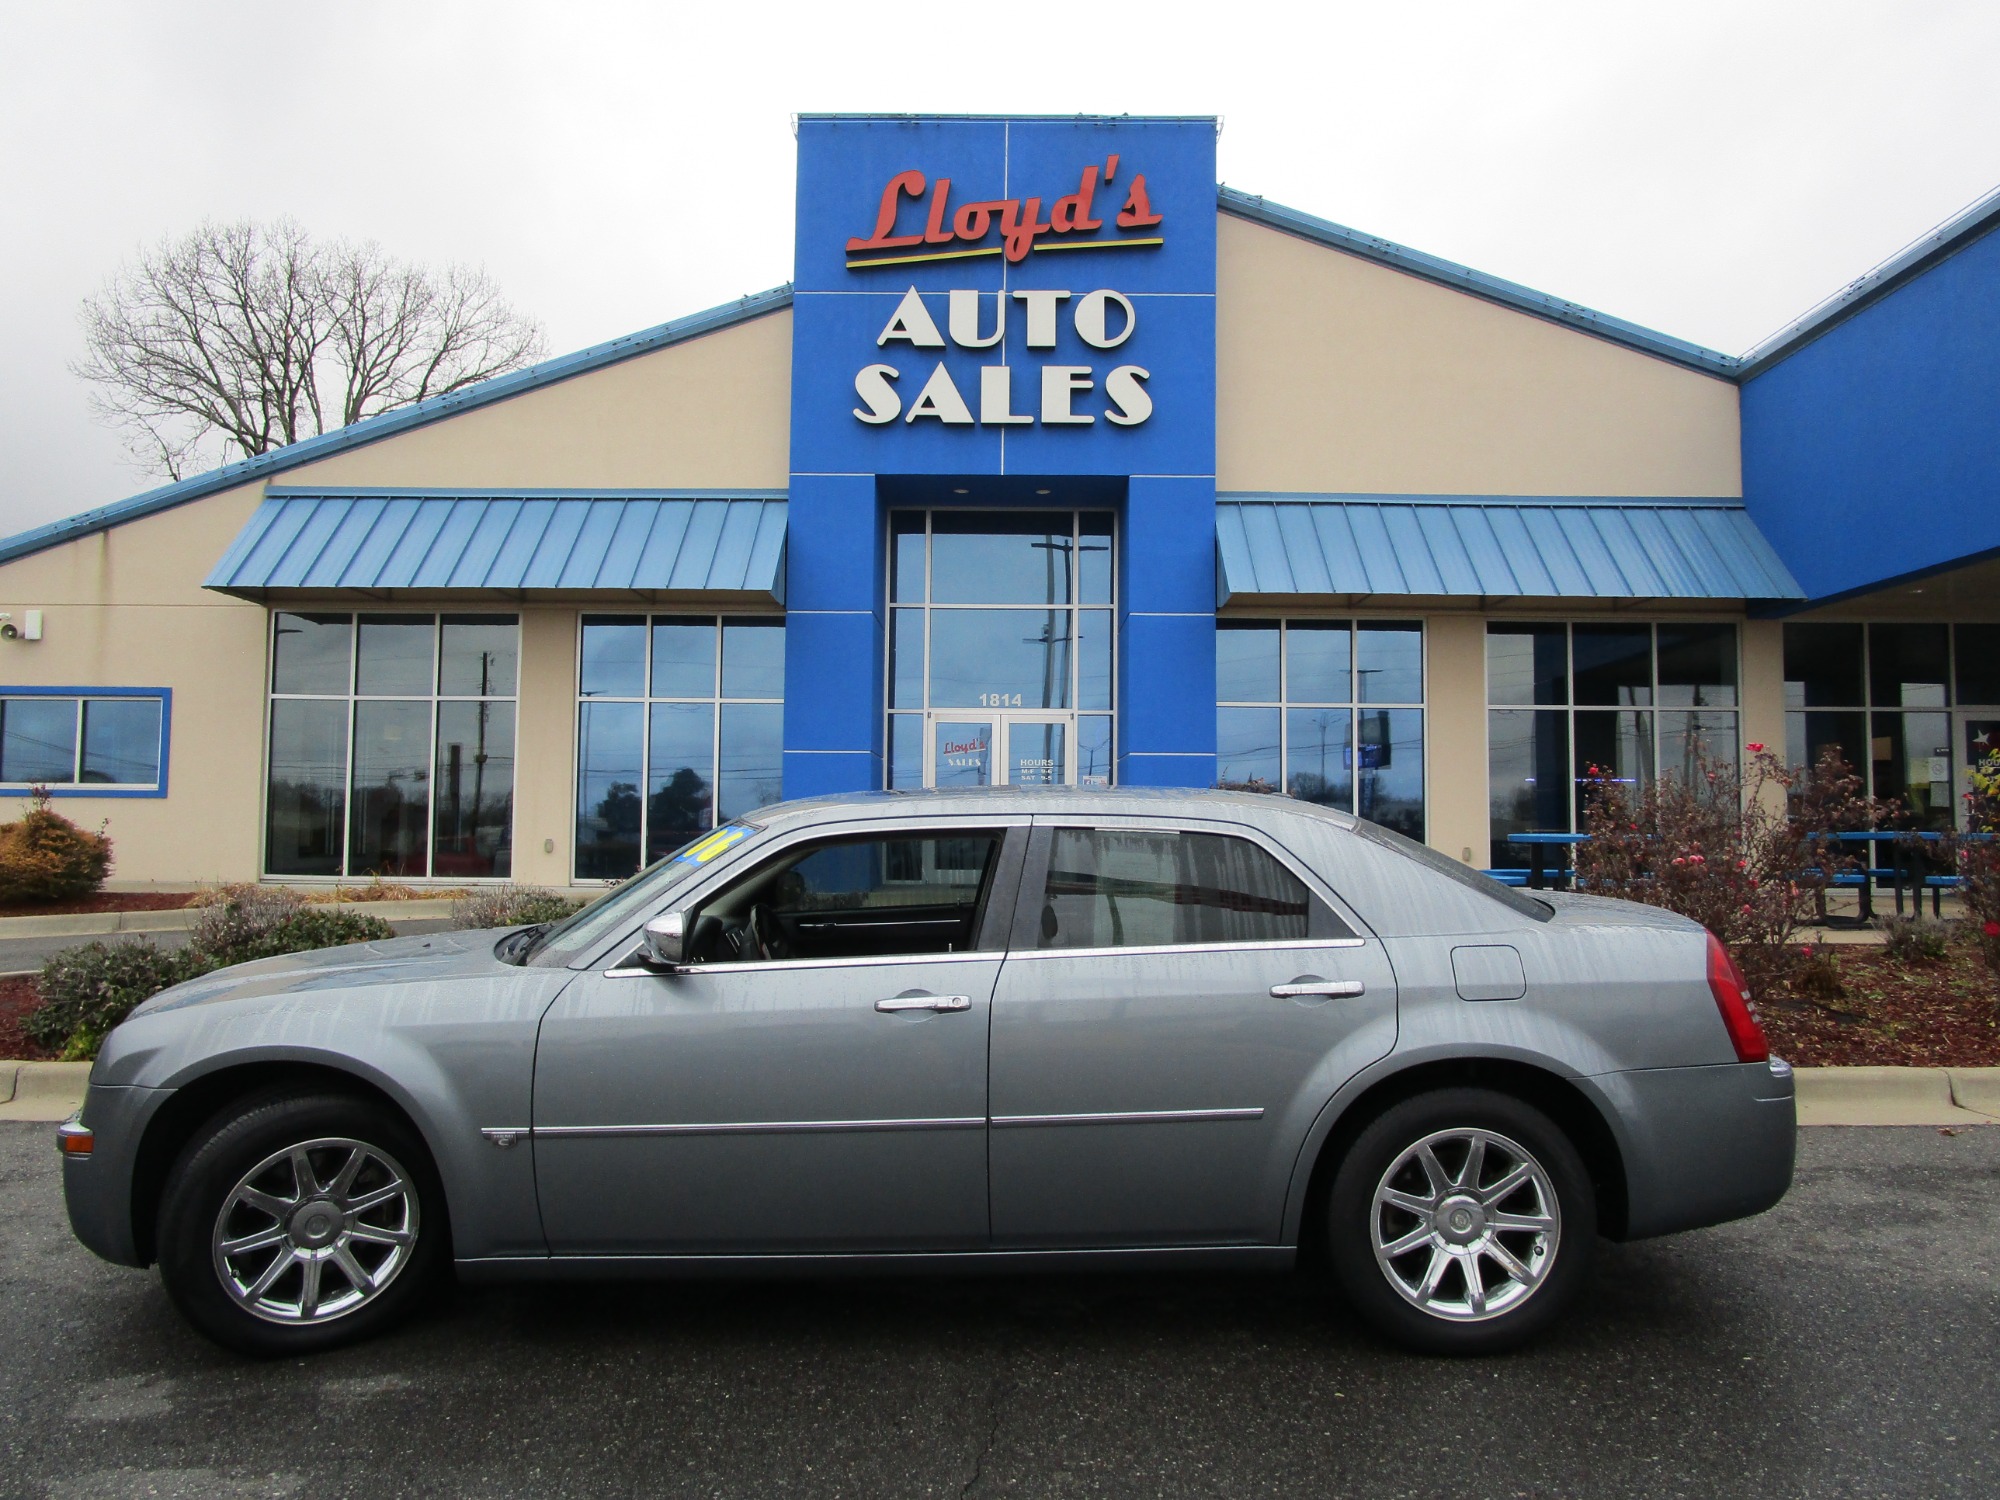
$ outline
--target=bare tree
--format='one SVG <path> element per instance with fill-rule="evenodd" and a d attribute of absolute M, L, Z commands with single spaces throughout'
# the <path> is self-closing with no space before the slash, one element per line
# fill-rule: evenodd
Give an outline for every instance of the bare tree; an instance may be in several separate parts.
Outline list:
<path fill-rule="evenodd" d="M 510 307 L 485 272 L 453 264 L 440 270 L 394 259 L 374 243 L 315 242 L 292 220 L 205 224 L 185 237 L 167 240 L 120 272 L 80 309 L 88 354 L 73 370 L 96 387 L 90 400 L 100 416 L 124 429 L 135 460 L 172 479 L 235 457 L 248 457 L 521 367 L 540 356 L 546 344 L 540 325 Z"/>

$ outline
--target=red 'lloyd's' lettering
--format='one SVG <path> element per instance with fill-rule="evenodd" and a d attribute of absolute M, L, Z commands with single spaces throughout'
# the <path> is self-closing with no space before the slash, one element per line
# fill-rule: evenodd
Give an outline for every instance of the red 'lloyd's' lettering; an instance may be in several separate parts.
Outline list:
<path fill-rule="evenodd" d="M 1093 214 L 1097 187 L 1114 181 L 1121 157 L 1113 152 L 1100 169 L 1095 163 L 1082 168 L 1077 190 L 1054 200 L 1048 219 L 1042 219 L 1042 198 L 970 201 L 951 209 L 949 177 L 928 183 L 923 172 L 911 169 L 892 175 L 881 194 L 874 231 L 868 238 L 850 238 L 845 245 L 849 254 L 983 241 L 998 223 L 1004 257 L 1015 264 L 1025 259 L 1041 235 L 1087 234 L 1103 228 L 1103 221 Z M 1132 177 L 1124 205 L 1114 221 L 1120 229 L 1143 229 L 1160 225 L 1163 216 L 1152 209 L 1143 172 Z M 903 198 L 923 199 L 928 184 L 930 191 L 922 233 L 895 234 Z"/>
<path fill-rule="evenodd" d="M 1147 192 L 1145 175 L 1141 173 L 1133 178 L 1125 206 L 1115 219 L 1120 228 L 1137 228 L 1154 226 L 1161 222 L 1162 216 L 1152 211 Z"/>
<path fill-rule="evenodd" d="M 850 238 L 846 246 L 848 253 L 914 246 L 923 242 L 921 235 L 893 236 L 899 205 L 899 195 L 906 192 L 913 198 L 922 196 L 927 180 L 921 171 L 909 170 L 900 173 L 890 179 L 882 194 L 874 234 L 868 239 Z"/>

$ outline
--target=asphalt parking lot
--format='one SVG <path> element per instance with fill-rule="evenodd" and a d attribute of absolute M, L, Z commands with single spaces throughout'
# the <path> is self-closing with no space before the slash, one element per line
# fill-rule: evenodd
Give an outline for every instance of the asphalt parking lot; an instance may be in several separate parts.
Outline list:
<path fill-rule="evenodd" d="M 0 1495 L 37 1497 L 460 1496 L 1753 1496 L 1992 1495 L 2000 1474 L 2000 1128 L 1808 1130 L 1793 1196 L 1757 1221 L 1605 1251 L 1583 1314 L 1532 1352 L 1478 1363 L 1422 1360 L 1383 1350 L 1305 1279 L 1201 1277 L 602 1287 L 460 1291 L 396 1336 L 306 1362 L 254 1364 L 220 1353 L 179 1323 L 152 1275 L 102 1265 L 68 1237 L 49 1127 L 4 1124 L 0 1139 Z"/>

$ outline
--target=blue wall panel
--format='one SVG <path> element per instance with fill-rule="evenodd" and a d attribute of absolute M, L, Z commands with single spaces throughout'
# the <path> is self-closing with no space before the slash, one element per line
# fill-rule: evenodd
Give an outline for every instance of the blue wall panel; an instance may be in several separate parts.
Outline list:
<path fill-rule="evenodd" d="M 2000 269 L 2000 234 L 1988 234 L 1745 382 L 1742 395 L 1744 490 L 1750 514 L 1812 598 L 1860 589 L 2000 548 Z"/>

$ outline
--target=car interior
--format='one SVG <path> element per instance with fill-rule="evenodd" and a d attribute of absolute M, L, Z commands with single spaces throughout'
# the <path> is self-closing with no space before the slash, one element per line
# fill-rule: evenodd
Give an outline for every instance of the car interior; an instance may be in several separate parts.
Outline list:
<path fill-rule="evenodd" d="M 684 952 L 688 963 L 731 963 L 964 952 L 973 948 L 1001 840 L 997 832 L 978 831 L 940 836 L 862 836 L 807 843 L 765 862 L 691 912 Z"/>

